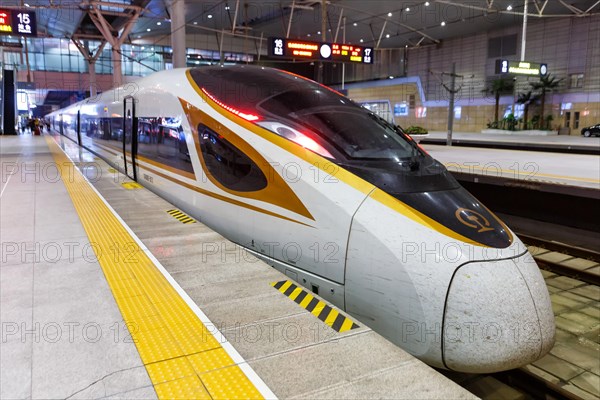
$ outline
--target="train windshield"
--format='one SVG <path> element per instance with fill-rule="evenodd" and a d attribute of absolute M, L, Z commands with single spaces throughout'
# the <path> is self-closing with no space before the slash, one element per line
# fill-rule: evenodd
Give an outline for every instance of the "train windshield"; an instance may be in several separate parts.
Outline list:
<path fill-rule="evenodd" d="M 345 158 L 352 159 L 372 159 L 397 161 L 415 156 L 416 148 L 398 129 L 371 112 L 340 96 L 333 92 L 326 89 L 319 88 L 306 90 L 290 90 L 272 97 L 259 104 L 258 107 L 274 118 L 300 126 L 316 141 L 325 148 L 333 148 Z"/>
<path fill-rule="evenodd" d="M 348 99 L 316 83 L 286 72 L 247 66 L 225 68 L 205 67 L 191 70 L 192 78 L 205 90 L 221 102 L 245 113 L 261 116 L 256 123 L 325 157 L 340 160 L 389 161 L 396 162 L 424 155 L 417 145 L 398 128 Z"/>

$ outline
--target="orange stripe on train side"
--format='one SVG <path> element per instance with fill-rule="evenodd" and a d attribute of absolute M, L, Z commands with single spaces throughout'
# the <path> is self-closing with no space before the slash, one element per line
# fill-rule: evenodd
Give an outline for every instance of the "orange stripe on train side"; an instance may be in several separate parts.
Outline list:
<path fill-rule="evenodd" d="M 176 184 L 204 195 L 244 208 L 274 217 L 309 227 L 314 229 L 314 227 L 310 225 L 262 208 L 258 207 L 233 199 L 218 194 L 189 184 L 167 175 L 145 165 L 137 164 L 139 168 L 146 170 Z M 120 155 L 122 153 L 115 153 L 111 150 L 107 148 L 107 146 L 94 143 L 96 145 L 107 151 L 116 155 Z"/>
<path fill-rule="evenodd" d="M 146 166 L 138 165 L 139 167 L 170 181 L 194 191 L 207 196 L 241 207 L 264 214 L 312 228 L 314 227 L 307 224 L 287 217 L 268 210 L 267 210 L 233 199 L 221 195 L 189 184 L 185 182 L 181 181 Z"/>
<path fill-rule="evenodd" d="M 342 181 L 362 193 L 367 195 L 371 194 L 372 198 L 390 209 L 399 213 L 413 221 L 454 239 L 478 246 L 489 247 L 466 237 L 454 231 L 404 203 L 349 171 L 314 153 L 253 123 L 246 120 L 224 109 L 203 93 L 201 89 L 192 77 L 189 68 L 186 72 L 186 76 L 190 84 L 205 103 L 222 115 L 266 140 L 274 144 Z M 335 165 L 335 169 L 331 171 L 331 164 Z"/>
<path fill-rule="evenodd" d="M 292 189 L 265 158 L 253 147 L 233 131 L 229 129 L 204 112 L 183 99 L 179 98 L 192 131 L 193 140 L 204 171 L 211 182 L 225 192 L 240 197 L 249 198 L 269 203 L 288 210 L 312 220 L 315 219 Z M 199 141 L 198 125 L 203 124 L 221 136 L 250 159 L 261 171 L 267 179 L 267 186 L 259 190 L 248 192 L 235 191 L 224 186 L 212 175 L 206 165 Z"/>

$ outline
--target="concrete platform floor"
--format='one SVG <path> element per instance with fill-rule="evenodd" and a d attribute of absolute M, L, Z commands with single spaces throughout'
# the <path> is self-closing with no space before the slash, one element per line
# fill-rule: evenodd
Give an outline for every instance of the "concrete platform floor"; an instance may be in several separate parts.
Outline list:
<path fill-rule="evenodd" d="M 452 147 L 433 145 L 423 145 L 429 154 L 442 163 L 452 172 L 498 177 L 527 182 L 539 182 L 596 189 L 600 189 L 600 161 L 598 156 L 509 150 L 461 147 Z"/>
<path fill-rule="evenodd" d="M 2 340 L 0 352 L 0 398 L 136 398 L 151 399 L 157 397 L 156 378 L 148 375 L 148 365 L 138 353 L 98 262 L 90 250 L 92 246 L 61 180 L 57 175 L 44 137 L 0 137 L 2 177 L 0 200 L 0 229 L 2 248 L 0 271 L 0 318 L 2 326 Z M 173 280 L 206 315 L 241 356 L 238 362 L 253 368 L 278 398 L 474 398 L 471 394 L 364 326 L 341 334 L 334 331 L 272 287 L 271 282 L 286 279 L 283 275 L 247 254 L 200 223 L 183 224 L 167 213 L 173 206 L 144 188 L 127 190 L 120 184 L 127 180 L 93 155 L 78 148 L 69 140 L 58 137 L 58 141 L 137 236 L 162 265 Z M 208 241 L 224 251 L 215 253 L 201 245 Z M 224 253 L 233 259 L 222 259 Z"/>
<path fill-rule="evenodd" d="M 1 247 L 0 274 L 0 318 L 2 329 L 0 345 L 0 399 L 91 398 L 108 397 L 156 399 L 154 389 L 117 306 L 67 191 L 59 176 L 44 138 L 26 136 L 15 138 L 0 137 L 0 151 L 2 174 L 0 201 L 0 235 Z"/>
<path fill-rule="evenodd" d="M 490 142 L 524 144 L 556 146 L 574 146 L 586 148 L 587 147 L 595 149 L 600 149 L 600 137 L 584 137 L 580 135 L 559 135 L 543 136 L 521 135 L 517 133 L 513 135 L 499 134 L 487 134 L 467 132 L 453 132 L 453 140 L 484 142 Z M 426 139 L 446 139 L 448 132 L 432 131 Z"/>

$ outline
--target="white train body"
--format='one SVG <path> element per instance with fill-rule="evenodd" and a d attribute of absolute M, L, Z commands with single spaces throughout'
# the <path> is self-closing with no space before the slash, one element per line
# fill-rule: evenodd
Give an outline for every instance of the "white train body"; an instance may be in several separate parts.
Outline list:
<path fill-rule="evenodd" d="M 554 319 L 547 289 L 536 263 L 518 238 L 453 180 L 445 169 L 398 131 L 396 141 L 411 153 L 409 158 L 399 156 L 390 168 L 373 167 L 381 161 L 350 143 L 350 150 L 368 157 L 347 157 L 336 152 L 341 146 L 298 133 L 311 118 L 330 125 L 327 106 L 336 111 L 338 106 L 327 103 L 339 101 L 344 117 L 336 119 L 338 125 L 353 121 L 353 113 L 368 113 L 327 88 L 285 72 L 265 68 L 236 66 L 164 71 L 50 114 L 54 128 L 123 170 L 127 159 L 127 173 L 139 182 L 231 240 L 245 248 L 430 365 L 457 371 L 482 373 L 510 369 L 532 362 L 547 353 L 554 343 Z M 361 115 L 367 125 L 371 117 L 387 141 L 391 128 L 372 116 Z M 324 111 L 303 114 L 302 104 L 313 101 L 317 110 L 324 101 Z M 278 103 L 283 86 L 288 85 L 293 103 Z M 282 106 L 294 108 L 284 120 L 273 117 Z M 137 140 L 135 167 L 132 162 L 133 135 Z M 268 85 L 273 97 L 262 96 Z"/>

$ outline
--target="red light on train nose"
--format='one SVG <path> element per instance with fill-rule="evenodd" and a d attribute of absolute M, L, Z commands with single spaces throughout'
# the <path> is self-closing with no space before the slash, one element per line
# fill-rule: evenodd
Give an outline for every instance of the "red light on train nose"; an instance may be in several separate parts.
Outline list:
<path fill-rule="evenodd" d="M 246 120 L 252 122 L 259 120 L 261 118 L 258 116 L 253 114 L 245 113 L 227 105 L 223 103 L 217 99 L 205 89 L 201 88 L 202 92 L 213 101 L 223 108 L 236 115 L 237 115 Z"/>

